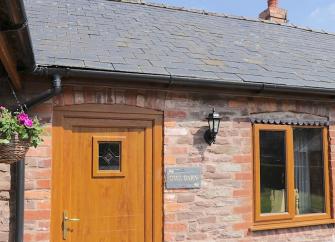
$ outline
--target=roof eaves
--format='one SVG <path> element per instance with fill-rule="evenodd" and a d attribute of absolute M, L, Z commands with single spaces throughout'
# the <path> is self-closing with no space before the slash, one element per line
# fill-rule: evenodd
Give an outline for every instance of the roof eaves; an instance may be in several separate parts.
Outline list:
<path fill-rule="evenodd" d="M 269 83 L 256 82 L 238 81 L 208 78 L 204 78 L 166 74 L 139 73 L 135 72 L 113 71 L 88 68 L 71 68 L 67 66 L 40 66 L 31 74 L 36 75 L 49 75 L 58 74 L 65 78 L 75 78 L 79 77 L 109 80 L 114 79 L 119 81 L 123 81 L 139 83 L 149 83 L 166 84 L 169 86 L 175 85 L 180 86 L 215 87 L 220 88 L 224 88 L 236 90 L 248 90 L 257 92 L 259 94 L 265 92 L 287 93 L 298 94 L 309 94 L 323 96 L 328 96 L 332 98 L 335 96 L 335 88 L 327 88 L 303 86 L 285 85 Z"/>

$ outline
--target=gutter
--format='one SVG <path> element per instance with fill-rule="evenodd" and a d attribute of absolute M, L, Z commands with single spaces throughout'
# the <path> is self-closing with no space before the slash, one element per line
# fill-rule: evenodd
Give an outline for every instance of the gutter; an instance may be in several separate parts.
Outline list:
<path fill-rule="evenodd" d="M 35 106 L 44 102 L 61 93 L 62 89 L 61 81 L 62 83 L 62 81 L 60 76 L 56 74 L 52 76 L 52 88 L 45 91 L 41 93 L 37 96 L 30 99 L 24 103 L 22 104 L 23 108 L 27 111 L 34 106 Z"/>
<path fill-rule="evenodd" d="M 223 81 L 219 79 L 211 79 L 190 77 L 156 74 L 151 74 L 128 72 L 123 72 L 102 70 L 90 69 L 47 66 L 41 66 L 36 68 L 32 75 L 45 76 L 57 74 L 62 76 L 64 78 L 80 78 L 85 79 L 89 78 L 97 80 L 114 81 L 128 83 L 130 82 L 134 83 L 163 84 L 170 88 L 183 86 L 190 87 L 207 87 L 246 91 L 252 91 L 258 94 L 266 92 L 297 94 L 304 94 L 324 96 L 335 97 L 335 89 L 308 87 L 279 85 L 281 84 L 262 83 Z"/>

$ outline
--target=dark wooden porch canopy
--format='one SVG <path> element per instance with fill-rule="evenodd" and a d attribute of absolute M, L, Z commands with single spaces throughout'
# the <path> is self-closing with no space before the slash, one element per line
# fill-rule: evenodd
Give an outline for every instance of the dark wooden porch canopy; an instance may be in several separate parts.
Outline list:
<path fill-rule="evenodd" d="M 20 72 L 31 71 L 35 68 L 35 63 L 29 31 L 24 6 L 22 0 L 4 0 L 0 2 L 0 60 L 3 67 L 15 89 L 21 89 L 22 84 Z"/>

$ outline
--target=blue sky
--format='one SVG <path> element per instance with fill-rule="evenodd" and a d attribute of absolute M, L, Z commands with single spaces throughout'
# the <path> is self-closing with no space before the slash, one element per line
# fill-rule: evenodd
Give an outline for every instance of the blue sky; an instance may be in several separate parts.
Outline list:
<path fill-rule="evenodd" d="M 335 0 L 280 0 L 280 6 L 288 10 L 289 22 L 297 25 L 310 27 L 314 29 L 323 29 L 327 31 L 335 32 Z M 147 1 L 162 3 L 175 6 L 183 6 L 189 8 L 203 9 L 214 12 L 221 12 L 229 14 L 246 16 L 251 17 L 257 17 L 259 13 L 267 7 L 267 0 L 153 0 Z"/>

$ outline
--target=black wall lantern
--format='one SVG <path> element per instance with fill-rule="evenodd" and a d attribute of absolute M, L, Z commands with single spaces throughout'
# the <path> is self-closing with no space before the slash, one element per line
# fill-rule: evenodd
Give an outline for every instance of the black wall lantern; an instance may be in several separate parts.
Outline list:
<path fill-rule="evenodd" d="M 205 132 L 204 137 L 205 141 L 210 145 L 213 143 L 215 143 L 216 136 L 219 131 L 219 129 L 221 118 L 219 114 L 220 113 L 215 112 L 215 111 L 214 107 L 212 113 L 209 114 L 207 118 L 209 126 L 209 129 Z"/>

